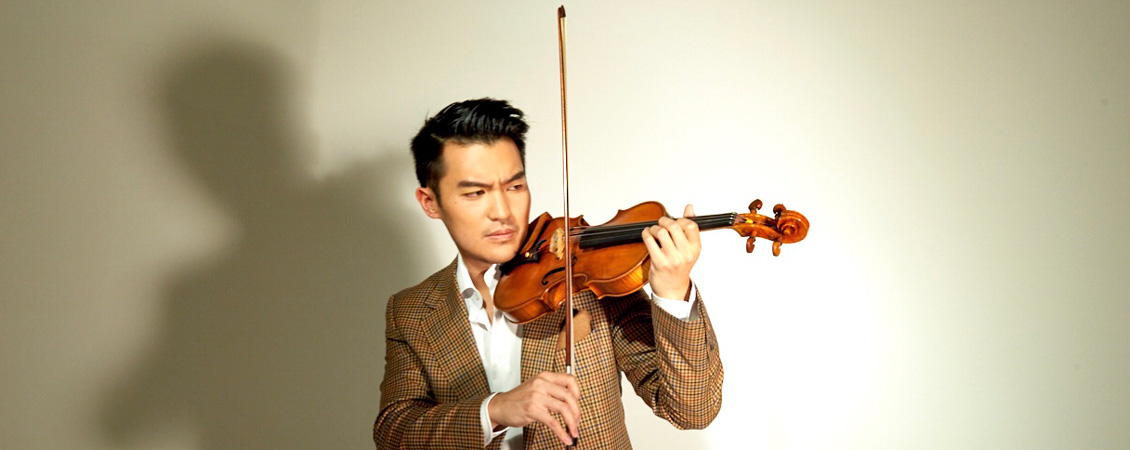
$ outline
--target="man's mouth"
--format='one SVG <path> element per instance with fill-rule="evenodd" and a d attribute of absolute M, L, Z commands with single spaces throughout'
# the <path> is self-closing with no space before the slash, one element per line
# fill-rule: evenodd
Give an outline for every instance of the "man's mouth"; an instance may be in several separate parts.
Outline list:
<path fill-rule="evenodd" d="M 503 229 L 490 233 L 487 237 L 492 240 L 496 240 L 503 241 L 511 239 L 515 235 L 516 231 L 508 229 Z"/>

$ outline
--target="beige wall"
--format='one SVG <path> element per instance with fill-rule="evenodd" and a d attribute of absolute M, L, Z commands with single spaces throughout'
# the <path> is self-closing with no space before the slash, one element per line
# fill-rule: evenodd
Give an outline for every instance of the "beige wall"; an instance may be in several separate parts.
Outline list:
<path fill-rule="evenodd" d="M 1130 301 L 1130 240 L 1122 231 L 1130 213 L 1130 8 L 1123 2 L 712 2 L 586 2 L 568 3 L 572 205 L 594 222 L 606 220 L 619 208 L 654 198 L 674 209 L 692 201 L 700 213 L 739 210 L 756 197 L 802 211 L 814 224 L 809 238 L 773 259 L 765 242 L 750 256 L 733 232 L 710 232 L 695 277 L 707 301 L 721 341 L 727 376 L 723 412 L 708 430 L 682 433 L 654 418 L 628 390 L 629 425 L 637 448 L 892 449 L 1008 449 L 1121 448 L 1130 446 Z M 559 211 L 555 2 L 172 2 L 122 1 L 56 4 L 38 1 L 0 7 L 0 449 L 184 449 L 369 448 L 383 360 L 383 308 L 387 296 L 450 261 L 455 253 L 442 228 L 415 211 L 406 141 L 426 115 L 456 99 L 489 95 L 514 100 L 532 119 L 529 162 L 536 211 Z"/>

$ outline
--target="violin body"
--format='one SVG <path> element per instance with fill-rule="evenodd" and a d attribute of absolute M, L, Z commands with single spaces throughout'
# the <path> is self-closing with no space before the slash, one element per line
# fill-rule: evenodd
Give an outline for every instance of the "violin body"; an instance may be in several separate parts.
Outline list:
<path fill-rule="evenodd" d="M 565 245 L 565 223 L 563 218 L 553 218 L 547 213 L 543 213 L 531 223 L 527 236 L 516 258 L 502 266 L 503 275 L 500 280 L 494 297 L 495 305 L 516 322 L 523 323 L 557 310 L 565 298 L 565 269 L 558 246 Z M 575 246 L 572 255 L 574 260 L 573 273 L 575 291 L 590 290 L 599 298 L 625 295 L 639 289 L 647 281 L 648 252 L 637 234 L 637 243 L 626 242 L 618 245 Z M 655 202 L 648 202 L 618 212 L 615 217 L 600 227 L 656 221 L 667 213 L 662 206 Z M 581 215 L 570 220 L 570 228 L 579 231 L 590 227 Z"/>
<path fill-rule="evenodd" d="M 642 231 L 667 215 L 665 208 L 657 202 L 645 202 L 619 212 L 611 220 L 598 226 L 591 226 L 580 216 L 570 219 L 567 231 L 564 218 L 554 218 L 547 213 L 540 214 L 530 225 L 517 255 L 500 267 L 502 274 L 494 296 L 494 304 L 513 322 L 524 323 L 557 310 L 567 298 L 566 292 L 565 245 L 570 246 L 572 263 L 574 293 L 589 290 L 599 298 L 623 296 L 642 288 L 648 279 L 649 253 L 642 241 Z M 689 218 L 699 224 L 700 229 L 730 228 L 747 237 L 747 251 L 752 252 L 754 239 L 760 237 L 773 241 L 774 256 L 779 254 L 781 244 L 798 242 L 807 235 L 808 221 L 804 216 L 779 204 L 774 209 L 776 216 L 772 218 L 755 213 L 762 206 L 759 199 L 750 204 L 750 214 L 727 213 Z"/>

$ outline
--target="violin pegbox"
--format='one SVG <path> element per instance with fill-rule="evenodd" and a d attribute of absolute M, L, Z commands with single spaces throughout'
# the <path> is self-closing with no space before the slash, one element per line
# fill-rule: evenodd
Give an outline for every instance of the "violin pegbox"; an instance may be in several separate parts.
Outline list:
<path fill-rule="evenodd" d="M 789 210 L 782 204 L 775 205 L 773 211 L 775 216 L 771 218 L 758 213 L 764 203 L 759 199 L 755 199 L 749 206 L 750 214 L 738 214 L 733 227 L 741 236 L 748 237 L 746 244 L 746 251 L 751 254 L 755 246 L 755 242 L 758 237 L 773 241 L 772 251 L 775 256 L 779 256 L 782 244 L 798 242 L 806 236 L 809 225 L 808 220 L 800 213 Z"/>

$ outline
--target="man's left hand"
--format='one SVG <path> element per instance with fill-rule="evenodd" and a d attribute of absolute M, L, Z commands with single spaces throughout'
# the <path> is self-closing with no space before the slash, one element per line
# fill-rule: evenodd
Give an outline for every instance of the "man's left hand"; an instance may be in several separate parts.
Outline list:
<path fill-rule="evenodd" d="M 688 204 L 685 208 L 683 218 L 675 219 L 667 217 L 660 218 L 657 225 L 650 226 L 641 233 L 650 257 L 649 280 L 653 293 L 657 296 L 665 298 L 686 300 L 690 290 L 690 273 L 701 251 L 701 244 L 698 225 L 688 218 L 694 217 L 693 207 Z"/>

